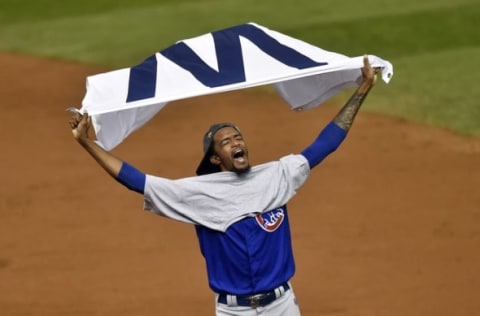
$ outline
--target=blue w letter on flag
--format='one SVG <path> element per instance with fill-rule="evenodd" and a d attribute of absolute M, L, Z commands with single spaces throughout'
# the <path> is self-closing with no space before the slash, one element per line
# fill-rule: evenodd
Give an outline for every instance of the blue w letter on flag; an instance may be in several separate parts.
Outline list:
<path fill-rule="evenodd" d="M 319 63 L 291 48 L 280 43 L 262 30 L 250 24 L 245 24 L 211 33 L 214 40 L 216 55 L 218 63 L 218 72 L 208 65 L 188 46 L 184 42 L 180 42 L 160 52 L 165 57 L 191 73 L 196 79 L 204 85 L 213 88 L 246 81 L 240 40 L 240 36 L 245 37 L 267 54 L 288 66 L 299 69 L 303 69 L 328 64 L 326 63 Z M 155 82 L 157 74 L 156 63 L 150 58 L 143 63 L 131 68 L 127 103 L 155 96 Z"/>

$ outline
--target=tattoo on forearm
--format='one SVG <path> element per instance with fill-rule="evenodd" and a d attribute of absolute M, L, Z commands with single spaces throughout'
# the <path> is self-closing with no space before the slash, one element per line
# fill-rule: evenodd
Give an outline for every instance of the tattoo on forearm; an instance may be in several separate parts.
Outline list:
<path fill-rule="evenodd" d="M 340 111 L 334 119 L 334 122 L 340 127 L 346 131 L 348 131 L 350 128 L 360 107 L 366 98 L 370 89 L 365 92 L 361 93 L 363 92 L 356 91 L 349 100 Z"/>

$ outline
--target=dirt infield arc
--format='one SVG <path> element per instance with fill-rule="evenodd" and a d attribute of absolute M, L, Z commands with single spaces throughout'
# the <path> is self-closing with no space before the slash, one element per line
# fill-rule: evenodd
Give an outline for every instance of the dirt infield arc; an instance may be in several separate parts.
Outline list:
<path fill-rule="evenodd" d="M 0 62 L 1 122 L 0 126 L 2 179 L 0 195 L 0 316 L 37 315 L 137 315 L 212 315 L 214 301 L 206 281 L 205 268 L 192 227 L 142 211 L 142 197 L 124 188 L 107 176 L 73 140 L 67 124 L 69 116 L 63 109 L 80 103 L 85 91 L 85 77 L 104 70 L 80 65 L 14 55 L 1 55 Z M 480 315 L 480 141 L 463 138 L 452 133 L 361 111 L 350 134 L 339 150 L 316 169 L 289 206 L 297 268 L 293 283 L 304 315 L 433 316 Z M 170 104 L 150 122 L 115 149 L 114 153 L 147 172 L 174 178 L 192 175 L 201 155 L 201 137 L 206 127 L 217 121 L 235 121 L 244 131 L 254 163 L 261 163 L 301 149 L 309 144 L 340 106 L 331 104 L 300 113 L 293 112 L 276 96 L 252 90 L 185 100 Z"/>

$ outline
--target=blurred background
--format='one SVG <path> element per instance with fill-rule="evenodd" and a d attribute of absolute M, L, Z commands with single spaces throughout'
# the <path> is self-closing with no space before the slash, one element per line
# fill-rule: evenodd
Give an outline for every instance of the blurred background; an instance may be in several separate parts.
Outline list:
<path fill-rule="evenodd" d="M 475 88 L 480 79 L 479 32 L 480 3 L 476 0 L 429 0 L 421 1 L 411 0 L 383 1 L 379 0 L 345 1 L 327 0 L 321 1 L 299 0 L 240 0 L 198 1 L 176 0 L 99 0 L 71 1 L 42 0 L 30 1 L 0 0 L 0 49 L 7 52 L 24 53 L 114 68 L 128 67 L 141 62 L 145 58 L 177 41 L 246 22 L 254 22 L 308 42 L 322 48 L 351 56 L 359 56 L 365 53 L 377 55 L 392 62 L 395 68 L 394 82 L 388 87 L 380 87 L 378 94 L 383 97 L 368 105 L 370 110 L 394 115 L 456 131 L 468 135 L 478 136 L 480 132 L 480 89 Z"/>
<path fill-rule="evenodd" d="M 394 67 L 394 77 L 388 86 L 380 80 L 342 147 L 318 169 L 292 203 L 290 216 L 297 266 L 294 282 L 303 315 L 359 316 L 453 316 L 480 315 L 480 255 L 480 89 L 476 88 L 480 79 L 480 2 L 476 0 L 316 0 L 64 0 L 0 0 L 0 143 L 2 147 L 0 162 L 0 316 L 48 315 L 213 315 L 214 304 L 193 228 L 140 211 L 143 199 L 111 180 L 71 138 L 65 108 L 80 105 L 87 76 L 140 63 L 149 56 L 181 40 L 239 24 L 254 22 L 325 49 L 354 57 L 369 53 L 390 61 Z M 213 121 L 234 120 L 244 131 L 254 162 L 261 162 L 305 148 L 344 102 L 351 92 L 340 93 L 324 106 L 292 115 L 268 86 L 182 101 L 167 107 L 147 125 L 129 138 L 113 152 L 147 172 L 173 178 L 191 175 L 201 155 L 200 141 L 205 128 Z"/>

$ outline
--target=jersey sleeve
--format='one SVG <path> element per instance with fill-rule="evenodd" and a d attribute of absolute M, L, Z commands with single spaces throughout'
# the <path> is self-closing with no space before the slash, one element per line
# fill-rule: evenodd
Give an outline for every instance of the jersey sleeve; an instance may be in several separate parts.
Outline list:
<path fill-rule="evenodd" d="M 347 132 L 343 129 L 333 122 L 330 122 L 321 132 L 312 144 L 305 148 L 301 153 L 308 161 L 311 170 L 312 169 L 325 159 L 328 155 L 336 150 L 346 137 Z"/>
<path fill-rule="evenodd" d="M 131 190 L 143 194 L 145 186 L 146 179 L 146 175 L 134 167 L 127 163 L 123 162 L 121 169 L 118 176 L 117 176 L 116 180 Z"/>

